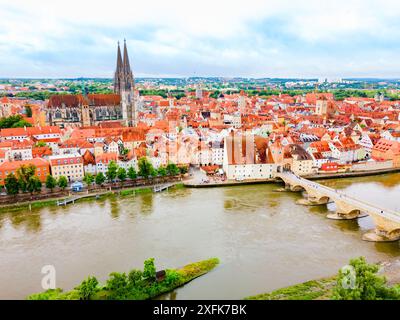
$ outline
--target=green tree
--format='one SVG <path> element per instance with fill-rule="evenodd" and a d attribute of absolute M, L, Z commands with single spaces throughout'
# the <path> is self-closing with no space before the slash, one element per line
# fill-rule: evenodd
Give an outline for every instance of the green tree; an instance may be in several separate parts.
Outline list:
<path fill-rule="evenodd" d="M 129 283 L 132 287 L 136 286 L 141 283 L 143 276 L 143 271 L 134 269 L 130 271 L 128 275 L 128 279 Z"/>
<path fill-rule="evenodd" d="M 165 167 L 161 166 L 162 167 L 159 167 L 157 171 L 158 171 L 158 175 L 162 176 L 160 177 L 165 177 L 167 175 L 167 171 Z"/>
<path fill-rule="evenodd" d="M 5 186 L 7 194 L 11 195 L 15 195 L 18 194 L 20 185 L 19 184 L 18 180 L 14 174 L 13 173 L 9 173 L 11 174 L 8 174 L 5 180 Z"/>
<path fill-rule="evenodd" d="M 350 260 L 349 266 L 342 268 L 339 272 L 337 279 L 337 283 L 333 291 L 332 299 L 339 300 L 371 300 L 394 299 L 400 299 L 400 292 L 395 289 L 395 288 L 387 286 L 385 277 L 377 275 L 379 268 L 377 264 L 368 264 L 363 256 L 359 258 Z"/>
<path fill-rule="evenodd" d="M 187 166 L 181 166 L 180 165 L 179 170 L 181 174 L 185 174 L 189 171 L 188 170 Z"/>
<path fill-rule="evenodd" d="M 26 105 L 25 108 L 25 113 L 28 118 L 31 118 L 32 116 L 32 109 L 30 105 Z"/>
<path fill-rule="evenodd" d="M 139 172 L 139 176 L 146 178 L 146 179 L 154 173 L 154 168 L 150 161 L 145 157 L 141 157 L 138 162 Z"/>
<path fill-rule="evenodd" d="M 102 185 L 105 181 L 106 179 L 103 173 L 101 172 L 100 172 L 96 175 L 95 179 L 95 183 L 98 185 Z"/>
<path fill-rule="evenodd" d="M 107 280 L 106 287 L 110 292 L 109 295 L 109 299 L 113 299 L 113 300 L 126 298 L 128 294 L 128 278 L 125 273 L 123 273 L 113 272 L 112 274 L 111 272 L 109 279 Z"/>
<path fill-rule="evenodd" d="M 127 175 L 129 178 L 133 180 L 137 178 L 137 173 L 134 167 L 131 166 L 128 170 Z"/>
<path fill-rule="evenodd" d="M 88 277 L 88 279 L 83 281 L 76 289 L 78 290 L 79 296 L 81 300 L 90 300 L 99 290 L 98 284 L 99 284 L 98 280 L 94 277 Z"/>
<path fill-rule="evenodd" d="M 143 277 L 146 279 L 153 280 L 155 280 L 156 276 L 156 268 L 154 262 L 154 258 L 150 258 L 150 259 L 145 260 L 144 265 Z"/>
<path fill-rule="evenodd" d="M 115 161 L 110 161 L 106 174 L 108 180 L 111 182 L 115 180 L 117 175 L 118 167 L 118 166 Z"/>
<path fill-rule="evenodd" d="M 51 175 L 49 175 L 51 174 L 47 175 L 45 184 L 47 188 L 51 190 L 52 193 L 53 191 L 53 189 L 57 186 L 57 182 L 55 178 Z"/>
<path fill-rule="evenodd" d="M 125 169 L 121 167 L 119 167 L 117 173 L 117 177 L 121 182 L 122 183 L 126 180 L 127 176 L 127 173 Z"/>
<path fill-rule="evenodd" d="M 24 192 L 28 191 L 28 185 L 30 178 L 34 176 L 36 171 L 36 167 L 34 165 L 30 164 L 31 165 L 23 165 L 18 168 L 16 172 L 16 174 L 19 184 L 21 191 Z"/>
<path fill-rule="evenodd" d="M 35 146 L 38 147 L 45 147 L 46 145 L 47 144 L 43 141 L 38 141 Z"/>
<path fill-rule="evenodd" d="M 9 128 L 14 128 L 27 126 L 25 127 L 31 127 L 32 125 L 28 122 L 20 115 L 14 115 L 9 117 L 3 118 L 0 119 L 0 129 Z"/>
<path fill-rule="evenodd" d="M 27 184 L 27 191 L 28 191 L 32 194 L 35 192 L 40 192 L 42 187 L 42 183 L 38 177 L 36 176 L 31 176 L 28 181 Z"/>
<path fill-rule="evenodd" d="M 166 168 L 167 172 L 168 175 L 171 176 L 175 176 L 179 174 L 180 174 L 180 170 L 179 169 L 176 165 L 177 164 L 171 163 L 169 163 Z"/>
<path fill-rule="evenodd" d="M 87 185 L 89 189 L 90 187 L 93 183 L 95 179 L 95 177 L 90 173 L 86 173 L 83 179 L 83 180 Z"/>
<path fill-rule="evenodd" d="M 68 183 L 68 179 L 64 176 L 60 176 L 57 183 L 59 187 L 63 190 L 65 190 L 66 187 L 67 189 Z"/>

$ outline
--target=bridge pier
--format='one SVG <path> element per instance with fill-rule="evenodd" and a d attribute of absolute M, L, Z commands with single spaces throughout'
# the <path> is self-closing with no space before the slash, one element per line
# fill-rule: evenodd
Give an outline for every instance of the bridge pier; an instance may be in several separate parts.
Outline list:
<path fill-rule="evenodd" d="M 309 206 L 316 206 L 325 205 L 329 203 L 329 198 L 325 197 L 323 197 L 321 198 L 308 196 L 307 199 L 301 199 L 297 201 L 297 203 L 302 205 Z"/>
<path fill-rule="evenodd" d="M 350 205 L 345 202 L 335 200 L 336 208 L 337 208 L 336 213 L 326 215 L 328 219 L 337 220 L 352 220 L 357 219 L 361 217 L 364 217 L 366 215 L 362 215 L 360 210 L 357 208 Z"/>
<path fill-rule="evenodd" d="M 371 217 L 374 221 L 376 228 L 364 234 L 362 238 L 363 240 L 373 242 L 394 242 L 400 240 L 400 224 L 393 221 L 377 215 L 375 214 L 371 214 Z"/>

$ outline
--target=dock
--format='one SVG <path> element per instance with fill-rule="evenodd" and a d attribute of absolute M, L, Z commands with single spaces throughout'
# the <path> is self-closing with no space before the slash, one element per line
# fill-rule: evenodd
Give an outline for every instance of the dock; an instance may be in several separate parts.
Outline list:
<path fill-rule="evenodd" d="M 160 192 L 167 190 L 171 187 L 175 185 L 177 183 L 169 183 L 171 184 L 157 185 L 153 187 L 153 192 L 157 193 Z"/>

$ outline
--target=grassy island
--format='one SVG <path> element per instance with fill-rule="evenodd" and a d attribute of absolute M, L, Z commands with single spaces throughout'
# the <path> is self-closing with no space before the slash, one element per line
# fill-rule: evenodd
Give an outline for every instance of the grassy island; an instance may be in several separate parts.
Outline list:
<path fill-rule="evenodd" d="M 336 276 L 319 280 L 315 280 L 276 290 L 272 292 L 249 297 L 245 300 L 341 300 L 400 300 L 400 283 L 395 283 L 391 285 L 387 282 L 386 276 L 379 273 L 379 271 L 386 271 L 379 264 L 369 264 L 363 256 L 355 259 L 350 260 L 349 264 L 340 269 Z"/>
<path fill-rule="evenodd" d="M 218 258 L 214 258 L 187 265 L 179 269 L 169 269 L 157 272 L 154 263 L 154 259 L 149 259 L 144 262 L 144 271 L 133 269 L 128 274 L 115 272 L 110 274 L 108 279 L 104 285 L 99 284 L 95 277 L 89 277 L 71 291 L 65 292 L 59 288 L 28 296 L 27 299 L 32 300 L 142 300 L 151 299 L 163 294 L 171 291 L 207 273 L 216 267 L 219 263 Z"/>
<path fill-rule="evenodd" d="M 284 288 L 273 291 L 273 292 L 261 294 L 245 298 L 247 300 L 316 300 L 329 299 L 332 289 L 336 285 L 336 280 L 333 276 L 332 278 L 328 278 L 319 280 L 314 280 Z"/>

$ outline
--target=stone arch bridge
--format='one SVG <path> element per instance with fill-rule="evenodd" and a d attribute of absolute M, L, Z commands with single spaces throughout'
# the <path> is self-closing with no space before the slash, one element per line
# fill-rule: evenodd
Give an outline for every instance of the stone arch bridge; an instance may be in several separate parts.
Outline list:
<path fill-rule="evenodd" d="M 297 176 L 291 172 L 285 172 L 276 174 L 276 178 L 280 178 L 285 184 L 286 189 L 296 192 L 305 191 L 307 195 L 307 203 L 310 205 L 322 205 L 331 202 L 335 203 L 337 210 L 336 214 L 329 214 L 327 218 L 334 219 L 340 219 L 347 220 L 359 218 L 364 214 L 370 215 L 375 224 L 375 231 L 364 235 L 363 239 L 369 241 L 395 241 L 400 239 L 400 213 L 390 210 L 384 208 L 375 204 L 371 204 L 363 200 L 355 198 L 343 192 Z"/>

